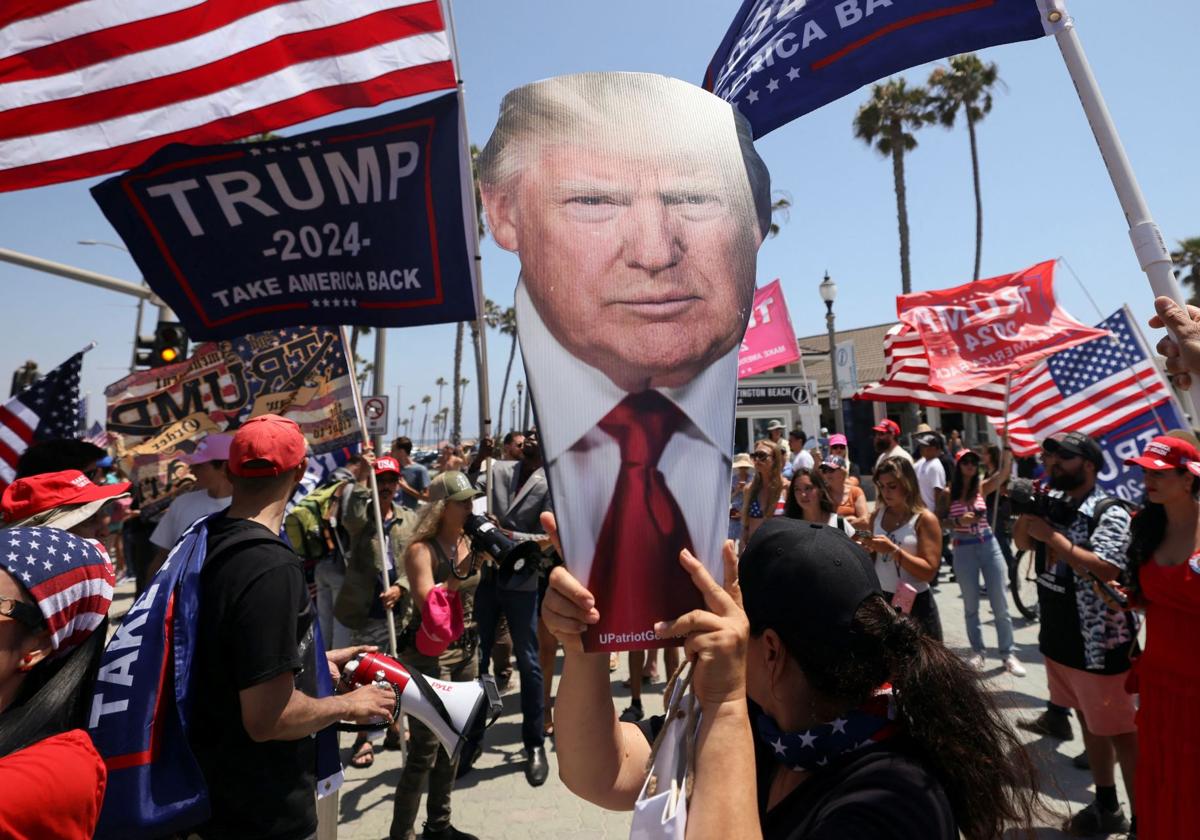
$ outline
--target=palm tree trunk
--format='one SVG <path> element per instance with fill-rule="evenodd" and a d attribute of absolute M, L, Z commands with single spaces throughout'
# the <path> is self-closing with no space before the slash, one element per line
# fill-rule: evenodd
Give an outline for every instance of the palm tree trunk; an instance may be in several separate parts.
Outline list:
<path fill-rule="evenodd" d="M 477 383 L 482 383 L 484 374 L 483 369 L 480 332 L 478 328 L 477 322 L 471 322 L 472 343 L 475 360 L 476 378 Z M 482 399 L 478 399 L 478 435 L 482 436 L 487 425 L 487 419 L 488 407 Z M 477 384 L 477 389 L 482 389 L 481 385 Z"/>
<path fill-rule="evenodd" d="M 425 405 L 425 412 L 423 418 L 421 438 L 422 441 L 425 441 L 426 437 L 426 431 L 429 414 L 429 405 L 427 402 Z"/>
<path fill-rule="evenodd" d="M 904 153 L 902 125 L 895 120 L 890 127 L 894 175 L 894 183 L 897 202 L 902 288 L 902 294 L 908 294 L 912 292 L 909 254 L 909 229 L 906 205 L 906 195 L 903 157 Z"/>
<path fill-rule="evenodd" d="M 982 225 L 982 209 L 980 177 L 974 121 L 971 116 L 968 107 L 966 118 L 970 143 L 976 211 L 976 242 L 973 280 L 979 280 L 981 267 Z"/>
<path fill-rule="evenodd" d="M 506 366 L 506 370 L 500 395 L 499 410 L 497 418 L 497 425 L 496 438 L 500 438 L 501 431 L 499 427 L 502 423 L 504 415 L 504 408 L 507 389 L 510 380 L 511 370 L 514 362 L 517 343 L 517 337 L 514 332 L 510 348 L 510 354 Z"/>
<path fill-rule="evenodd" d="M 458 384 L 461 378 L 462 357 L 463 353 L 464 325 L 462 321 L 457 324 L 454 363 L 454 372 L 451 384 L 453 392 L 453 423 L 451 439 L 456 446 L 461 439 L 462 406 L 461 389 Z"/>

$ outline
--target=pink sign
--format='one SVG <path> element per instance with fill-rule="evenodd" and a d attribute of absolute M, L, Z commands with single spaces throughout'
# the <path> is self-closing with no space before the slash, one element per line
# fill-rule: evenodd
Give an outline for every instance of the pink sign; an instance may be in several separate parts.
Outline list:
<path fill-rule="evenodd" d="M 738 377 L 742 378 L 799 360 L 800 355 L 779 280 L 777 279 L 755 292 L 750 320 L 739 350 L 738 363 Z"/>

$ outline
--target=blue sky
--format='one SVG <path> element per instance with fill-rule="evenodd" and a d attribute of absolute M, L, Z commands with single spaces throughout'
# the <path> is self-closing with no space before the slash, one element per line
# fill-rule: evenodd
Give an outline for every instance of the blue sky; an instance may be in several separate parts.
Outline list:
<path fill-rule="evenodd" d="M 1056 46 L 1047 38 L 989 49 L 982 56 L 997 63 L 1005 85 L 997 94 L 993 112 L 979 127 L 984 213 L 983 277 L 1013 271 L 1044 259 L 1066 257 L 1105 315 L 1127 302 L 1143 325 L 1150 312 L 1150 292 L 1129 245 L 1123 217 Z M 851 123 L 865 88 L 777 130 L 756 143 L 777 189 L 790 193 L 795 205 L 780 235 L 764 244 L 759 255 L 759 282 L 781 277 L 795 328 L 802 336 L 825 329 L 817 285 L 827 269 L 838 283 L 838 327 L 866 326 L 895 318 L 894 295 L 899 292 L 898 242 L 891 164 L 852 136 Z M 504 92 L 534 79 L 587 70 L 639 70 L 663 73 L 698 83 L 738 4 L 713 0 L 608 0 L 604 3 L 460 0 L 455 5 L 472 141 L 486 142 Z M 1200 30 L 1200 4 L 1174 0 L 1150 0 L 1135 5 L 1117 0 L 1074 0 L 1071 12 L 1151 208 L 1168 242 L 1200 234 L 1200 177 L 1195 154 L 1200 112 L 1195 106 L 1200 65 L 1194 34 Z M 83 389 L 91 392 L 91 416 L 103 416 L 102 389 L 127 371 L 135 304 L 133 299 L 0 262 L 0 290 L 5 294 L 0 369 L 5 374 L 30 357 L 47 370 L 93 338 L 99 345 L 84 361 Z M 974 250 L 974 217 L 967 130 L 933 126 L 918 133 L 919 147 L 906 159 L 914 289 L 942 288 L 970 280 Z M 0 246 L 136 281 L 136 266 L 116 249 L 76 245 L 80 239 L 119 241 L 86 190 L 95 182 L 75 183 L 0 195 Z M 451 376 L 454 326 L 389 330 L 386 392 L 406 407 L 428 393 L 438 398 L 434 380 Z M 485 294 L 502 305 L 511 305 L 518 261 L 488 240 L 483 244 Z M 1095 322 L 1099 316 L 1072 275 L 1059 272 L 1058 298 L 1080 321 Z M 494 407 L 508 354 L 508 340 L 493 333 L 489 347 Z M 403 107 L 394 102 L 377 110 L 344 112 L 302 127 L 335 124 Z M 464 433 L 476 432 L 474 384 L 464 412 Z M 910 83 L 923 84 L 933 64 L 906 71 Z M 469 361 L 463 375 L 477 379 Z"/>

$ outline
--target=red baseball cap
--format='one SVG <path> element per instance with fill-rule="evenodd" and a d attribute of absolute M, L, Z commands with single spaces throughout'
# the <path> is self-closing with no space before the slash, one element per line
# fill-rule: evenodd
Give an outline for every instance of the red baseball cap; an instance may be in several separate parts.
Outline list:
<path fill-rule="evenodd" d="M 229 449 L 228 467 L 234 475 L 242 477 L 278 476 L 297 467 L 304 461 L 307 451 L 307 444 L 299 427 L 294 421 L 274 414 L 266 414 L 252 418 L 240 427 L 234 437 Z M 265 466 L 248 467 L 244 465 L 256 461 L 266 462 Z"/>
<path fill-rule="evenodd" d="M 981 462 L 981 458 L 977 452 L 971 449 L 964 447 L 957 452 L 954 457 L 955 463 L 959 462 L 962 458 L 970 456 L 976 459 L 974 460 Z"/>
<path fill-rule="evenodd" d="M 16 522 L 50 509 L 66 505 L 79 505 L 128 494 L 130 482 L 96 485 L 78 470 L 57 471 L 18 479 L 6 488 L 0 501 L 0 512 L 6 522 Z"/>
<path fill-rule="evenodd" d="M 1146 446 L 1141 456 L 1124 460 L 1126 465 L 1137 465 L 1149 470 L 1186 469 L 1194 475 L 1200 476 L 1200 453 L 1186 440 L 1169 436 L 1159 436 L 1151 440 Z"/>
<path fill-rule="evenodd" d="M 376 459 L 374 469 L 376 475 L 382 475 L 388 473 L 401 474 L 401 469 L 397 460 L 391 457 L 386 456 Z"/>
<path fill-rule="evenodd" d="M 873 427 L 873 431 L 890 433 L 898 436 L 900 433 L 900 427 L 896 422 L 885 418 L 877 425 Z"/>

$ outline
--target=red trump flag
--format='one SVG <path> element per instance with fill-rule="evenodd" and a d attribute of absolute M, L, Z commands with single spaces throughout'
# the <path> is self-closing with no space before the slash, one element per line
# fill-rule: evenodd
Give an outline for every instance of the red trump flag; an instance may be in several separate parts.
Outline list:
<path fill-rule="evenodd" d="M 738 364 L 738 377 L 742 378 L 799 360 L 800 355 L 779 278 L 755 291 L 749 324 L 739 349 Z"/>
<path fill-rule="evenodd" d="M 932 388 L 951 394 L 973 389 L 1031 365 L 1052 354 L 1108 334 L 1105 330 L 1089 327 L 1077 321 L 1055 303 L 1053 284 L 1055 260 L 1042 262 L 1018 272 L 969 283 L 949 289 L 918 292 L 897 297 L 898 318 L 918 332 L 929 360 L 929 383 Z"/>

